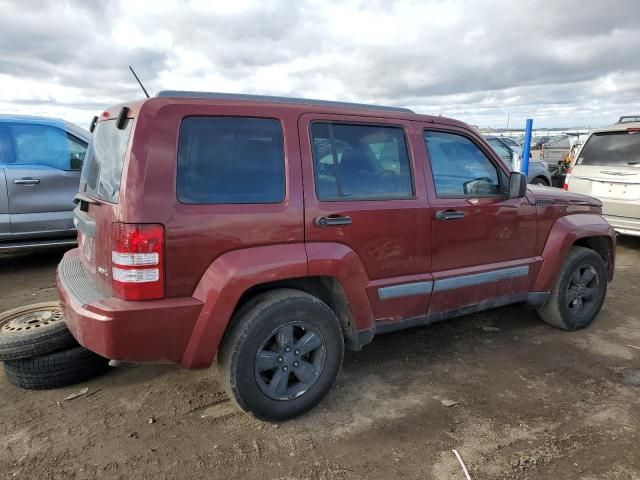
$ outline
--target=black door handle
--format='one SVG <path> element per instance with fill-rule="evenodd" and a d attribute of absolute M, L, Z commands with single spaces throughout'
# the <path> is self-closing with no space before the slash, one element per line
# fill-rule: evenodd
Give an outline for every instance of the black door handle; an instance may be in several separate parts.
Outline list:
<path fill-rule="evenodd" d="M 436 212 L 435 217 L 438 220 L 451 220 L 460 219 L 464 218 L 465 214 L 465 213 L 461 211 L 451 210 L 443 210 L 445 211 L 440 211 Z"/>
<path fill-rule="evenodd" d="M 322 217 L 317 217 L 314 222 L 316 226 L 324 227 L 329 226 L 337 226 L 348 225 L 352 223 L 352 218 L 348 216 L 324 216 Z"/>
<path fill-rule="evenodd" d="M 18 179 L 14 179 L 13 182 L 14 184 L 23 185 L 35 185 L 40 183 L 40 181 L 41 180 L 28 177 L 24 177 L 26 178 Z"/>

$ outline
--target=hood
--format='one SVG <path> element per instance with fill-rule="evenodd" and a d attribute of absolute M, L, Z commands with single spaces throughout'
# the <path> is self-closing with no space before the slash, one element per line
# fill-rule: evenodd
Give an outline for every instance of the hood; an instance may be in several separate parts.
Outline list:
<path fill-rule="evenodd" d="M 593 207 L 602 207 L 602 202 L 596 198 L 585 195 L 574 193 L 557 188 L 531 184 L 527 186 L 527 197 L 532 199 L 536 205 L 553 205 L 564 206 L 581 205 Z"/>

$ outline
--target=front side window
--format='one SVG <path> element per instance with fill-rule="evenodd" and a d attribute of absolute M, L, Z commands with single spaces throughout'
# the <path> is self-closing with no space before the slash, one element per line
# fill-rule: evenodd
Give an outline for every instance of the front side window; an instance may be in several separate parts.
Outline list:
<path fill-rule="evenodd" d="M 70 170 L 82 170 L 82 168 L 88 147 L 88 143 L 70 134 L 67 134 L 67 140 L 69 152 L 70 162 Z"/>
<path fill-rule="evenodd" d="M 411 169 L 403 130 L 398 127 L 392 127 L 326 123 L 316 122 L 311 125 L 311 136 L 313 155 L 317 198 L 322 201 L 409 198 L 413 196 Z"/>
<path fill-rule="evenodd" d="M 501 195 L 498 169 L 481 150 L 478 146 L 469 139 L 461 135 L 445 132 L 425 131 L 424 136 L 429 156 L 437 197 L 459 198 L 495 196 Z"/>
<path fill-rule="evenodd" d="M 26 124 L 7 124 L 1 127 L 0 138 L 0 163 L 7 165 L 26 165 L 34 167 L 48 167 L 63 170 L 73 170 L 78 169 L 75 159 L 79 157 L 79 146 L 73 148 L 68 138 L 68 134 L 63 129 L 48 125 Z M 86 151 L 87 144 L 83 142 L 83 151 Z"/>
<path fill-rule="evenodd" d="M 178 152 L 177 196 L 180 202 L 194 204 L 224 204 L 279 203 L 283 201 L 285 196 L 285 180 L 283 134 L 280 122 L 272 119 L 267 119 L 232 117 L 190 117 L 183 120 L 180 129 Z"/>

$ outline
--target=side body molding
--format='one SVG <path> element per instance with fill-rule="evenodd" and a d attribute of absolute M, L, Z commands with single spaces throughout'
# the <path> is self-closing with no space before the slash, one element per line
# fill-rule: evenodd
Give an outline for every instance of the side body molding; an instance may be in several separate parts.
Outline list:
<path fill-rule="evenodd" d="M 203 307 L 197 320 L 181 362 L 182 366 L 189 368 L 206 368 L 212 363 L 232 314 L 240 298 L 245 291 L 255 285 L 284 279 L 304 277 L 308 276 L 306 251 L 303 243 L 277 245 L 256 247 L 232 251 L 221 256 L 214 260 L 204 274 L 195 290 L 193 297 L 203 303 Z"/>
<path fill-rule="evenodd" d="M 611 248 L 615 249 L 615 231 L 600 215 L 587 214 L 564 215 L 555 221 L 550 231 L 542 253 L 543 263 L 532 288 L 532 292 L 544 292 L 552 290 L 555 279 L 571 246 L 579 239 L 589 237 L 604 236 L 609 238 L 611 242 Z M 613 275 L 613 265 L 609 265 L 609 277 Z"/>

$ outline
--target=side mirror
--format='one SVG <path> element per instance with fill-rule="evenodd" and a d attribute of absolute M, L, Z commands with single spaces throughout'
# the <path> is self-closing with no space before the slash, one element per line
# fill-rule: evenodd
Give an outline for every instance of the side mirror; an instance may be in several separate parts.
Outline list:
<path fill-rule="evenodd" d="M 526 192 L 527 184 L 527 180 L 525 175 L 519 172 L 512 172 L 509 178 L 509 198 L 521 198 L 525 196 Z"/>

